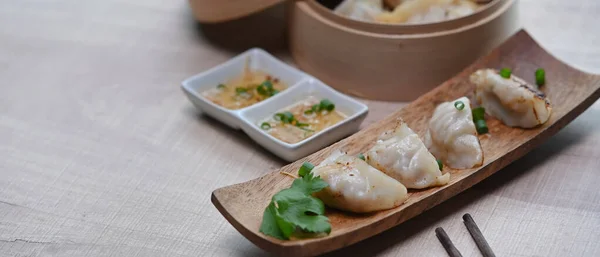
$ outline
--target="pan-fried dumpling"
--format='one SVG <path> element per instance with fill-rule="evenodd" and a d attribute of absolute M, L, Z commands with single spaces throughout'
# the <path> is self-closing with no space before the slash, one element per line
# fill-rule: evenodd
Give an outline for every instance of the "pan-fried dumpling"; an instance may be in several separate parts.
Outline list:
<path fill-rule="evenodd" d="M 425 144 L 432 154 L 438 159 L 442 160 L 447 166 L 457 169 L 462 169 L 471 168 L 482 165 L 483 161 L 483 152 L 478 138 L 476 129 L 473 121 L 469 98 L 462 97 L 457 100 L 440 104 L 435 110 L 432 118 L 429 123 L 429 129 L 425 136 Z M 460 100 L 464 106 L 460 111 L 454 104 Z"/>
<path fill-rule="evenodd" d="M 400 182 L 408 188 L 420 189 L 435 186 L 445 185 L 449 182 L 450 173 L 442 174 L 435 158 L 427 149 L 416 133 L 413 132 L 403 120 L 398 120 L 397 125 L 394 129 L 381 135 L 375 146 L 365 153 L 365 157 L 367 162 L 372 166 L 382 171 Z"/>
<path fill-rule="evenodd" d="M 475 95 L 478 103 L 483 106 L 488 114 L 497 118 L 502 121 L 505 125 L 513 127 L 530 128 L 543 124 L 549 119 L 552 110 L 549 99 L 535 87 L 514 75 L 507 79 L 501 76 L 497 70 L 489 69 L 480 69 L 470 76 L 470 81 L 476 85 Z"/>
<path fill-rule="evenodd" d="M 368 165 L 366 162 L 359 158 L 347 155 L 338 151 L 333 153 L 329 158 L 314 168 L 311 172 L 314 176 L 319 176 L 330 186 L 313 195 L 320 199 L 328 206 L 342 210 L 359 213 L 363 213 L 389 209 L 401 205 L 407 198 L 407 189 L 402 184 L 378 170 Z"/>

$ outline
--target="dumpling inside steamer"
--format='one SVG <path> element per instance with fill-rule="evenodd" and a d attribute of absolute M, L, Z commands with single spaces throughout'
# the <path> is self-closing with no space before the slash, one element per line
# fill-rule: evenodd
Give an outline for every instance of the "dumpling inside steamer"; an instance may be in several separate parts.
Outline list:
<path fill-rule="evenodd" d="M 344 0 L 334 8 L 334 12 L 340 15 L 353 19 L 361 21 L 381 23 L 400 24 L 418 24 L 439 22 L 462 17 L 473 14 L 484 6 L 487 1 L 475 0 Z M 325 5 L 332 6 L 332 1 L 320 1 Z"/>

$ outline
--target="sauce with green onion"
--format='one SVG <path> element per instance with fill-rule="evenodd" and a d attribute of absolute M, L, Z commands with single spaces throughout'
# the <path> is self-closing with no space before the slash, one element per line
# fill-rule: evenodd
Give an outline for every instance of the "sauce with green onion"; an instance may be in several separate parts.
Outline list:
<path fill-rule="evenodd" d="M 297 143 L 317 133 L 342 121 L 347 117 L 342 113 L 336 110 L 334 103 L 327 99 L 321 99 L 311 96 L 304 100 L 294 104 L 284 109 L 274 113 L 272 116 L 260 122 L 259 124 L 261 128 L 274 137 L 287 143 Z M 266 127 L 265 123 L 270 125 Z"/>
<path fill-rule="evenodd" d="M 255 104 L 275 95 L 281 91 L 285 90 L 287 86 L 279 80 L 262 71 L 253 71 L 246 69 L 242 75 L 231 80 L 226 83 L 222 83 L 217 85 L 213 88 L 202 93 L 203 96 L 214 103 L 228 109 L 240 109 Z"/>

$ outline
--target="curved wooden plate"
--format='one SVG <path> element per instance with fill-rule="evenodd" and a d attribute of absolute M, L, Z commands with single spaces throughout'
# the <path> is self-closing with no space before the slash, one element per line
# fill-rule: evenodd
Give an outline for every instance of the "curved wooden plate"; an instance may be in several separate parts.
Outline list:
<path fill-rule="evenodd" d="M 251 181 L 214 190 L 211 201 L 230 223 L 248 239 L 265 250 L 285 256 L 303 256 L 316 255 L 347 246 L 382 232 L 407 220 L 444 201 L 479 182 L 522 156 L 556 133 L 596 101 L 600 96 L 600 76 L 583 73 L 562 63 L 540 48 L 525 31 L 520 31 L 486 57 L 481 59 L 455 77 L 393 114 L 361 131 L 331 146 L 282 168 L 286 172 L 295 173 L 304 161 L 319 163 L 335 149 L 345 149 L 351 154 L 361 153 L 371 147 L 380 133 L 392 127 L 396 118 L 401 117 L 408 123 L 410 127 L 422 136 L 434 109 L 440 102 L 452 100 L 464 95 L 471 96 L 475 87 L 468 82 L 468 76 L 478 68 L 490 67 L 494 68 L 509 67 L 513 68 L 513 73 L 529 81 L 533 80 L 534 70 L 540 67 L 546 69 L 547 83 L 543 88 L 553 103 L 553 114 L 547 123 L 535 129 L 527 130 L 506 127 L 496 120 L 488 120 L 491 136 L 480 136 L 485 156 L 484 166 L 476 169 L 451 170 L 451 180 L 448 185 L 430 189 L 410 192 L 410 196 L 406 203 L 394 209 L 363 215 L 351 214 L 329 209 L 327 213 L 332 225 L 331 235 L 321 238 L 293 241 L 282 241 L 264 235 L 258 232 L 264 210 L 273 194 L 290 186 L 292 179 L 277 172 L 272 173 Z"/>

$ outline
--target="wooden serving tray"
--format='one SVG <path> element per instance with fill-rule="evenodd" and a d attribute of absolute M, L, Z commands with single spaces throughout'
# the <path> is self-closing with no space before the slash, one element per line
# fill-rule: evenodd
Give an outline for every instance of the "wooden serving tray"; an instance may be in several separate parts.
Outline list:
<path fill-rule="evenodd" d="M 397 118 L 402 117 L 414 131 L 423 136 L 434 109 L 441 102 L 452 100 L 464 95 L 472 97 L 474 88 L 467 77 L 478 68 L 495 68 L 510 67 L 515 75 L 519 76 L 530 82 L 534 80 L 534 71 L 538 68 L 544 68 L 546 72 L 546 84 L 542 89 L 549 97 L 553 106 L 553 112 L 548 122 L 540 127 L 528 130 L 506 127 L 497 120 L 488 118 L 489 135 L 479 136 L 484 152 L 484 165 L 476 169 L 450 170 L 445 168 L 445 172 L 451 172 L 451 181 L 445 186 L 422 190 L 409 190 L 410 197 L 404 204 L 396 208 L 364 215 L 352 214 L 330 209 L 326 210 L 333 229 L 330 235 L 320 238 L 291 241 L 282 241 L 265 235 L 259 232 L 263 211 L 275 193 L 290 186 L 293 179 L 277 172 L 243 183 L 214 190 L 211 201 L 224 216 L 241 234 L 260 247 L 276 254 L 287 256 L 307 256 L 320 254 L 350 245 L 391 228 L 415 216 L 461 192 L 491 175 L 527 153 L 560 130 L 595 102 L 600 96 L 600 76 L 585 73 L 574 69 L 562 63 L 547 53 L 524 31 L 520 31 L 487 56 L 481 59 L 453 78 L 395 113 L 359 132 L 331 146 L 282 168 L 283 171 L 296 174 L 303 161 L 309 161 L 317 165 L 335 149 L 344 149 L 350 154 L 362 153 L 374 144 L 380 133 L 393 127 Z"/>

